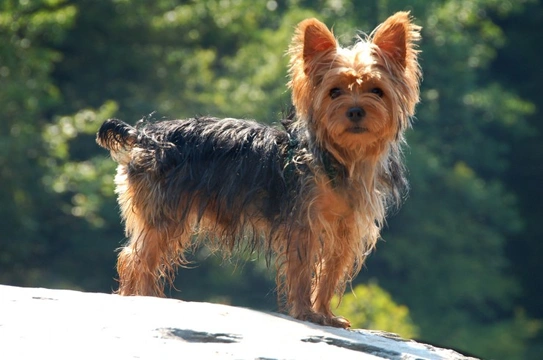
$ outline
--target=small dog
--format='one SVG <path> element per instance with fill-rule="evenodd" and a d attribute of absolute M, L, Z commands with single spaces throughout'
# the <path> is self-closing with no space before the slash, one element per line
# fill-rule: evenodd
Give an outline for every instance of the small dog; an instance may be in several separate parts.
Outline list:
<path fill-rule="evenodd" d="M 316 19 L 307 19 L 297 26 L 290 48 L 290 86 L 295 112 L 283 122 L 283 128 L 266 126 L 253 121 L 207 117 L 159 122 L 141 122 L 134 127 L 115 119 L 105 121 L 97 135 L 97 143 L 107 149 L 119 164 L 115 181 L 117 194 L 129 241 L 118 255 L 119 295 L 163 295 L 164 282 L 172 282 L 178 266 L 187 264 L 184 253 L 199 240 L 205 239 L 229 250 L 248 244 L 251 250 L 259 250 L 276 259 L 279 301 L 294 318 L 337 327 L 350 327 L 349 321 L 332 313 L 330 303 L 334 294 L 343 294 L 346 284 L 357 274 L 370 251 L 374 248 L 388 208 L 400 203 L 407 185 L 401 153 L 404 137 L 419 98 L 420 69 L 416 44 L 420 37 L 420 27 L 413 23 L 408 12 L 398 12 L 377 27 L 367 39 L 360 38 L 351 48 L 341 48 L 329 28 Z"/>

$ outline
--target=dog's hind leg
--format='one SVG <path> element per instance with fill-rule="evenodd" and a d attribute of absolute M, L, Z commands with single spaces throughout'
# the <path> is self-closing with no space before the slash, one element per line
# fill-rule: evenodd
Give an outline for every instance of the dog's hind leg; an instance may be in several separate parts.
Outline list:
<path fill-rule="evenodd" d="M 121 295 L 138 295 L 163 296 L 163 285 L 161 279 L 161 270 L 163 259 L 163 249 L 168 240 L 156 229 L 145 227 L 133 231 L 128 244 L 122 249 L 118 256 L 117 269 L 119 276 L 119 286 L 118 293 Z"/>
<path fill-rule="evenodd" d="M 163 227 L 154 227 L 138 224 L 137 229 L 131 229 L 131 237 L 127 245 L 123 247 L 118 256 L 117 269 L 119 276 L 119 285 L 118 294 L 123 295 L 135 295 L 164 296 L 164 286 L 166 282 L 172 287 L 176 271 L 178 266 L 187 263 L 183 253 L 190 244 L 191 233 L 186 231 L 181 232 L 177 226 Z"/>
<path fill-rule="evenodd" d="M 161 200 L 156 194 L 151 192 L 152 184 L 128 178 L 126 167 L 120 165 L 116 179 L 118 199 L 125 225 L 126 234 L 129 238 L 128 242 L 121 250 L 118 256 L 117 269 L 119 276 L 119 288 L 117 292 L 121 295 L 139 295 L 164 296 L 164 283 L 167 282 L 172 285 L 177 266 L 186 263 L 184 256 L 184 250 L 190 245 L 191 233 L 188 225 L 189 221 L 174 220 L 175 214 L 165 215 L 157 212 L 162 211 Z"/>

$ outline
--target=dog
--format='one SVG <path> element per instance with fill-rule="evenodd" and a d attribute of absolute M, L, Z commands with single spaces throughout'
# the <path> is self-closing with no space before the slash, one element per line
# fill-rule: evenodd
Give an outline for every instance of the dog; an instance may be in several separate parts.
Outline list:
<path fill-rule="evenodd" d="M 186 253 L 201 240 L 225 250 L 227 254 L 244 245 L 275 258 L 279 303 L 293 318 L 346 329 L 350 324 L 347 319 L 333 314 L 330 304 L 334 294 L 342 295 L 348 282 L 353 279 L 376 244 L 388 210 L 401 204 L 407 189 L 402 153 L 405 132 L 410 126 L 418 102 L 421 71 L 418 63 L 420 31 L 408 12 L 398 12 L 379 25 L 369 36 L 359 37 L 351 47 L 342 47 L 327 26 L 316 19 L 307 19 L 297 25 L 288 53 L 290 57 L 288 86 L 292 93 L 293 113 L 275 127 L 248 120 L 206 117 L 156 122 L 141 121 L 135 127 L 116 119 L 106 120 L 97 133 L 97 143 L 110 151 L 118 166 L 115 181 L 119 204 L 129 240 L 118 255 L 119 295 L 164 296 L 164 284 L 173 282 L 177 267 L 187 264 Z"/>

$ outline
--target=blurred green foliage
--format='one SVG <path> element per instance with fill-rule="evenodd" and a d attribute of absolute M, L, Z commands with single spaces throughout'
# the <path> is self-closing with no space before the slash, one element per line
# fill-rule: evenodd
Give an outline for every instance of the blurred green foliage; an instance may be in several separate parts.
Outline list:
<path fill-rule="evenodd" d="M 346 293 L 341 300 L 336 296 L 331 304 L 335 314 L 342 316 L 350 320 L 353 328 L 358 328 L 394 332 L 407 339 L 415 338 L 418 334 L 418 329 L 409 316 L 409 309 L 404 305 L 399 305 L 394 302 L 390 294 L 373 282 L 367 284 L 360 284 L 353 288 L 351 292 Z"/>
<path fill-rule="evenodd" d="M 423 28 L 421 48 L 424 79 L 414 130 L 409 132 L 406 158 L 412 190 L 402 210 L 390 217 L 381 243 L 354 284 L 354 295 L 346 294 L 341 308 L 363 326 L 380 328 L 496 359 L 536 359 L 541 351 L 542 292 L 541 255 L 542 177 L 540 136 L 543 126 L 539 119 L 542 100 L 539 39 L 543 33 L 543 8 L 540 1 L 452 0 L 425 1 L 373 0 L 362 3 L 351 0 L 285 0 L 254 2 L 247 0 L 180 1 L 108 0 L 5 0 L 0 3 L 0 275 L 0 283 L 107 291 L 115 288 L 115 250 L 124 240 L 113 191 L 114 162 L 94 144 L 94 134 L 103 120 L 115 116 L 133 123 L 156 110 L 155 118 L 179 118 L 203 114 L 257 119 L 271 124 L 289 107 L 285 53 L 296 22 L 314 15 L 333 27 L 341 42 L 348 45 L 360 29 L 369 32 L 392 12 L 409 9 Z M 259 308 L 274 309 L 273 275 L 256 253 L 243 260 L 223 260 L 201 248 L 194 256 L 194 269 L 182 269 L 171 295 L 191 300 L 211 300 Z M 376 277 L 380 284 L 359 285 Z"/>

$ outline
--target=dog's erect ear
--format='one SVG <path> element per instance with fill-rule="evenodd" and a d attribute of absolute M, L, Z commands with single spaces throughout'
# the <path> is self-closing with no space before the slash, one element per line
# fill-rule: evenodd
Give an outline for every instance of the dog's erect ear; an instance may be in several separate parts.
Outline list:
<path fill-rule="evenodd" d="M 405 68 L 408 62 L 414 57 L 416 57 L 415 42 L 420 39 L 420 27 L 411 23 L 409 12 L 398 12 L 387 19 L 375 29 L 372 35 L 372 41 L 383 53 L 386 57 L 403 68 Z"/>
<path fill-rule="evenodd" d="M 312 71 L 314 67 L 318 65 L 322 56 L 336 49 L 337 43 L 332 32 L 328 29 L 326 25 L 314 18 L 303 20 L 299 25 L 297 29 L 298 36 L 302 38 L 303 48 L 303 52 L 304 70 L 306 74 Z"/>

